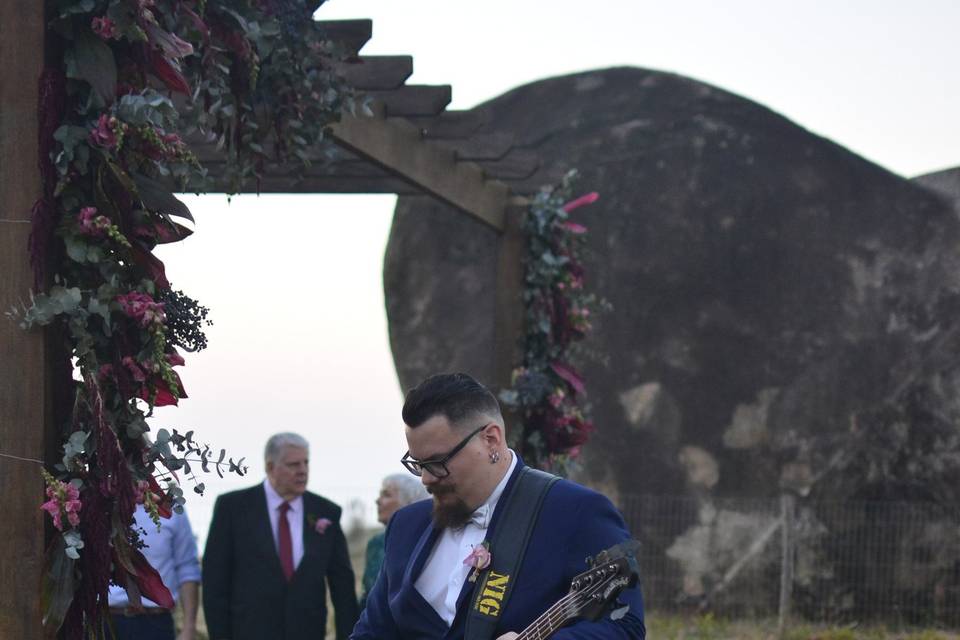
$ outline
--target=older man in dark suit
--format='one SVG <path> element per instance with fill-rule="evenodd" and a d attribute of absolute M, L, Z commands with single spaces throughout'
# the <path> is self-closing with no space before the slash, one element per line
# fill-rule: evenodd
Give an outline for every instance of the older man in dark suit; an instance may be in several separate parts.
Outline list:
<path fill-rule="evenodd" d="M 306 491 L 309 467 L 309 444 L 298 434 L 281 433 L 270 437 L 265 449 L 267 479 L 262 484 L 220 496 L 217 500 L 203 558 L 203 606 L 211 640 L 313 640 L 324 637 L 327 619 L 326 588 L 328 584 L 334 609 L 338 640 L 347 638 L 358 616 L 354 577 L 343 532 L 340 526 L 341 509 L 331 501 Z"/>

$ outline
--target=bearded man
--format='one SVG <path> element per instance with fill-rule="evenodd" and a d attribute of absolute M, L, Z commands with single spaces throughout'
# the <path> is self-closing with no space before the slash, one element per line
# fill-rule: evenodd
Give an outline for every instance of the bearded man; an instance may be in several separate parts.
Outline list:
<path fill-rule="evenodd" d="M 504 421 L 497 400 L 489 390 L 466 374 L 442 374 L 430 377 L 408 393 L 402 413 L 409 450 L 401 461 L 412 474 L 417 475 L 433 498 L 404 508 L 395 513 L 386 531 L 384 564 L 351 637 L 355 640 L 447 639 L 510 640 L 567 593 L 573 578 L 587 569 L 585 558 L 631 538 L 620 515 L 607 498 L 575 483 L 530 471 L 506 444 Z M 645 638 L 640 587 L 626 589 L 620 596 L 630 611 L 618 620 L 577 621 L 551 635 L 555 640 Z M 503 554 L 516 558 L 516 571 L 496 575 L 496 586 L 488 563 L 497 568 L 499 545 L 522 540 L 519 553 Z M 521 478 L 540 475 L 537 491 L 519 488 L 535 484 Z M 481 597 L 489 586 L 492 598 L 471 597 L 478 581 Z M 498 526 L 511 535 L 497 536 Z"/>

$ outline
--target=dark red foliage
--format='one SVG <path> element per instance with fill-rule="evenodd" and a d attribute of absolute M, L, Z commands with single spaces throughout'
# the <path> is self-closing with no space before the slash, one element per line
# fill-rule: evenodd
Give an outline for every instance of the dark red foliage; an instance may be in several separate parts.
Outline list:
<path fill-rule="evenodd" d="M 53 194 L 57 179 L 56 172 L 51 156 L 55 143 L 53 135 L 61 123 L 65 106 L 65 76 L 59 68 L 46 67 L 41 75 L 39 83 L 38 116 L 38 138 L 39 154 L 38 159 L 43 189 L 43 196 L 37 200 L 32 209 L 32 220 L 29 244 L 30 261 L 34 276 L 34 286 L 37 291 L 42 290 L 48 278 L 48 269 L 53 267 L 53 263 L 58 262 L 52 254 L 54 231 L 58 221 L 58 212 L 53 203 Z"/>
<path fill-rule="evenodd" d="M 176 66 L 169 60 L 158 50 L 154 49 L 149 52 L 148 58 L 150 71 L 167 86 L 168 89 L 174 92 L 178 92 L 189 96 L 191 92 L 189 84 Z"/>
<path fill-rule="evenodd" d="M 155 282 L 158 287 L 169 290 L 170 286 L 165 274 L 165 267 L 162 261 L 147 250 L 139 246 L 134 245 L 131 251 L 131 256 L 135 263 L 139 265 L 146 273 L 147 276 Z"/>

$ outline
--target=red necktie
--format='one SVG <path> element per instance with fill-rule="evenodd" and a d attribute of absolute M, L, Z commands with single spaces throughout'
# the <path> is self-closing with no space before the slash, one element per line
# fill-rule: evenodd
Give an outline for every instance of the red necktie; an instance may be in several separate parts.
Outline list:
<path fill-rule="evenodd" d="M 292 540 L 289 523 L 287 517 L 287 513 L 290 509 L 290 504 L 284 501 L 279 507 L 279 511 L 280 515 L 279 519 L 278 534 L 279 556 L 283 572 L 288 582 L 292 578 L 294 571 L 292 544 Z"/>

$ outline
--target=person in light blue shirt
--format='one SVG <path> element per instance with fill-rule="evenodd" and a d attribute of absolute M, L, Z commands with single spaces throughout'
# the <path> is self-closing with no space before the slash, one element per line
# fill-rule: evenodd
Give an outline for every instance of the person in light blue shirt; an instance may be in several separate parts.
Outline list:
<path fill-rule="evenodd" d="M 186 513 L 174 513 L 171 518 L 161 520 L 160 531 L 140 504 L 135 513 L 135 526 L 139 529 L 145 546 L 142 551 L 146 559 L 157 571 L 176 602 L 180 603 L 183 613 L 183 628 L 176 640 L 193 640 L 196 636 L 196 623 L 199 599 L 198 595 L 201 573 L 196 542 Z M 130 607 L 126 591 L 119 586 L 110 586 L 109 604 L 117 640 L 175 640 L 174 621 L 171 612 L 144 597 L 142 610 L 135 610 Z"/>

